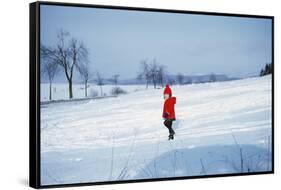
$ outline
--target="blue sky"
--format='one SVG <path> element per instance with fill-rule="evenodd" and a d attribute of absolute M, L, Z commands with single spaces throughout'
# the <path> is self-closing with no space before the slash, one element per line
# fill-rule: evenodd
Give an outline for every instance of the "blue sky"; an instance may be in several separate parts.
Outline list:
<path fill-rule="evenodd" d="M 121 78 L 130 78 L 135 77 L 139 67 L 140 60 L 145 59 L 156 59 L 161 64 L 165 65 L 168 73 L 173 74 L 182 73 L 188 75 L 214 73 L 225 74 L 235 77 L 240 77 L 257 74 L 266 63 L 271 61 L 271 19 L 265 19 L 216 16 L 184 14 L 150 12 L 73 7 L 69 7 L 45 5 L 41 5 L 41 43 L 52 46 L 56 44 L 56 34 L 61 29 L 68 31 L 74 37 L 82 40 L 89 49 L 91 66 L 93 71 L 99 70 L 105 77 L 109 77 L 116 73 L 120 74 Z"/>

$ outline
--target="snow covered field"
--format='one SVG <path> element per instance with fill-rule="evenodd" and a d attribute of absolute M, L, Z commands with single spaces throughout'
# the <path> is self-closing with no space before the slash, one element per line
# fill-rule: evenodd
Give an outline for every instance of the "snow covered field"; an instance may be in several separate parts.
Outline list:
<path fill-rule="evenodd" d="M 53 86 L 52 95 L 52 100 L 67 100 L 69 99 L 68 90 L 68 84 L 64 83 L 55 83 L 51 86 Z M 85 98 L 85 95 L 84 84 L 73 84 L 73 91 L 74 99 L 78 99 Z M 41 86 L 41 100 L 42 102 L 49 101 L 49 83 L 42 83 Z M 123 86 L 118 85 L 128 93 L 137 91 L 145 89 L 145 85 L 121 85 Z M 88 90 L 88 97 L 92 97 L 92 93 L 94 90 L 97 94 L 97 96 L 101 96 L 100 87 L 94 84 L 89 84 Z M 104 95 L 111 96 L 111 90 L 116 86 L 112 85 L 106 85 L 102 86 L 102 91 Z"/>
<path fill-rule="evenodd" d="M 162 113 L 163 99 L 162 95 L 163 89 L 151 89 L 134 91 L 135 87 L 129 86 L 121 86 L 130 93 L 116 97 L 96 100 L 55 103 L 41 105 L 41 181 L 42 185 L 52 184 L 94 182 L 113 180 L 118 180 L 201 175 L 265 171 L 271 170 L 271 76 L 223 82 L 199 84 L 180 86 L 172 86 L 173 95 L 177 97 L 176 112 L 177 120 L 173 125 L 175 129 L 175 140 L 168 141 L 168 130 L 163 126 Z"/>

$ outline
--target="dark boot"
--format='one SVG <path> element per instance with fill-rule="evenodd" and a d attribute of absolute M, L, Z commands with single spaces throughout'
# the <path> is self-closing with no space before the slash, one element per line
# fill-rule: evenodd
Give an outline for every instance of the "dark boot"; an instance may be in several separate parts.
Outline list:
<path fill-rule="evenodd" d="M 174 138 L 174 136 L 170 134 L 168 140 L 173 140 Z"/>
<path fill-rule="evenodd" d="M 174 139 L 174 135 L 175 133 L 173 129 L 172 128 L 172 120 L 168 120 L 168 119 L 164 121 L 164 125 L 168 128 L 169 132 L 169 134 L 168 138 L 169 136 L 168 140 L 173 140 Z"/>
<path fill-rule="evenodd" d="M 169 133 L 170 135 L 174 135 L 175 133 L 171 126 L 168 127 Z"/>

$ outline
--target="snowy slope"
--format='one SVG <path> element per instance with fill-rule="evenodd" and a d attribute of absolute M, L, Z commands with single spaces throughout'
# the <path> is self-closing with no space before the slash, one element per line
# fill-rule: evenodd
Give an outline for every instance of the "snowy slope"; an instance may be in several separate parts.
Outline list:
<path fill-rule="evenodd" d="M 41 180 L 42 184 L 89 182 L 116 180 L 168 177 L 188 175 L 202 175 L 228 173 L 264 171 L 271 170 L 271 75 L 260 78 L 252 78 L 234 81 L 190 85 L 184 86 L 172 86 L 173 95 L 177 97 L 176 112 L 177 120 L 174 124 L 176 134 L 174 141 L 167 141 L 168 131 L 163 125 L 162 114 L 163 99 L 162 95 L 163 89 L 152 89 L 136 91 L 114 98 L 76 102 L 50 104 L 41 106 Z"/>

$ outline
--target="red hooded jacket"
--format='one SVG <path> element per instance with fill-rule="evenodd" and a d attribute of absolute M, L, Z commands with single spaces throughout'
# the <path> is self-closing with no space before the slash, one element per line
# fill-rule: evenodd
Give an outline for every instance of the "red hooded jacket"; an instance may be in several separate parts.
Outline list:
<path fill-rule="evenodd" d="M 176 118 L 175 115 L 174 105 L 176 104 L 176 97 L 172 97 L 168 98 L 166 101 L 165 99 L 163 110 L 163 118 L 168 119 L 174 119 Z M 168 117 L 165 117 L 166 116 Z"/>

